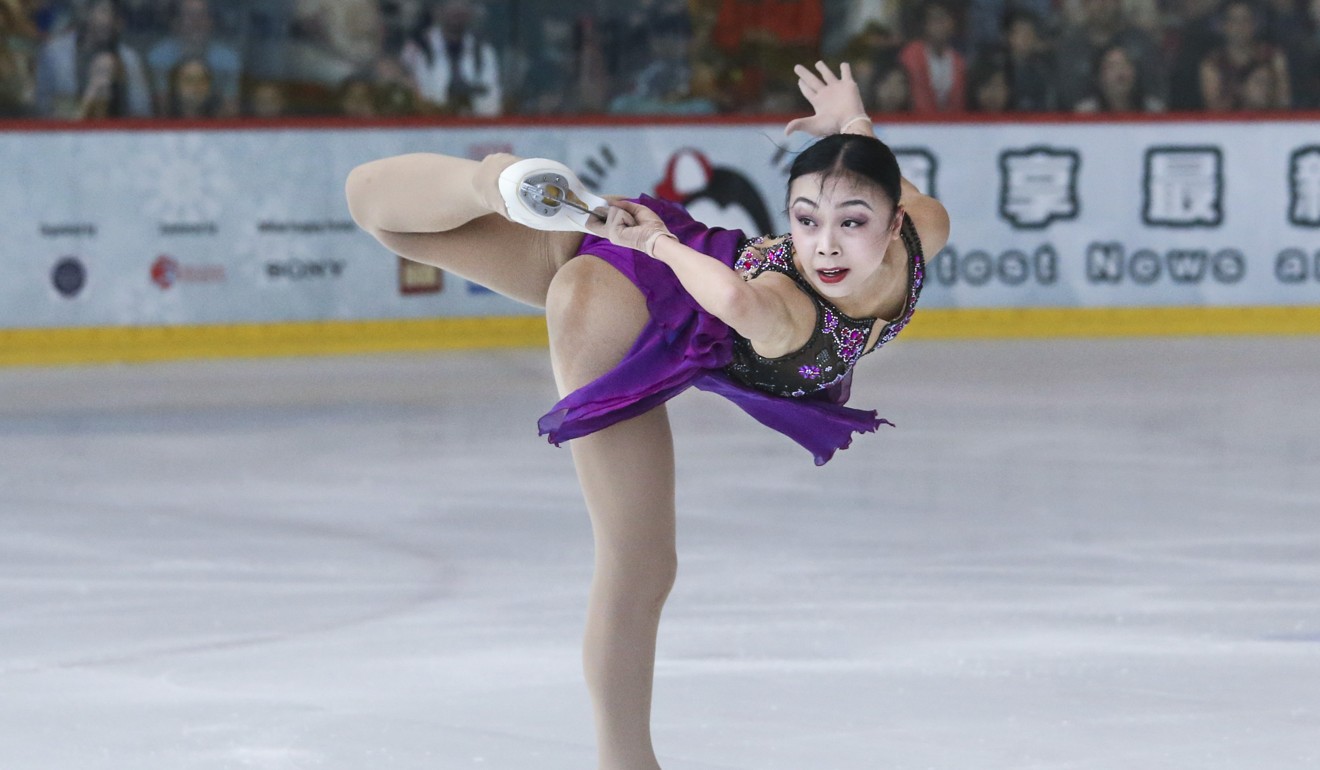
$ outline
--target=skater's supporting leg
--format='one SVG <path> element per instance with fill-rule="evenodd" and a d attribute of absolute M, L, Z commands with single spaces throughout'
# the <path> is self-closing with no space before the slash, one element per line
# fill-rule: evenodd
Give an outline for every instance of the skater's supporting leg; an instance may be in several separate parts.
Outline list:
<path fill-rule="evenodd" d="M 584 646 L 584 668 L 595 711 L 601 770 L 658 770 L 649 730 L 656 640 L 661 610 L 676 576 L 673 444 L 666 412 L 661 406 L 645 414 L 569 442 L 592 523 L 596 552 Z M 648 317 L 642 294 L 621 274 L 596 257 L 582 256 L 563 268 L 551 288 L 547 310 L 555 375 L 561 394 L 582 386 L 614 366 L 629 348 Z"/>
<path fill-rule="evenodd" d="M 530 229 L 506 220 L 497 185 L 498 173 L 518 159 L 509 155 L 491 155 L 481 162 L 435 154 L 420 153 L 381 159 L 355 168 L 348 177 L 346 190 L 350 211 L 357 223 L 395 253 L 413 260 L 439 267 L 524 303 L 544 308 L 546 293 L 554 273 L 576 253 L 583 236 L 573 232 L 546 232 Z"/>

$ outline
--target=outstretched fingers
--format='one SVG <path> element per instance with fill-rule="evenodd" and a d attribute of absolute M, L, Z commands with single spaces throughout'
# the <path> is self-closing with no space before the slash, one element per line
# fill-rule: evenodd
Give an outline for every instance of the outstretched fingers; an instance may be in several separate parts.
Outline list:
<path fill-rule="evenodd" d="M 846 62 L 841 64 L 839 74 L 835 74 L 828 64 L 823 61 L 818 61 L 815 65 L 815 72 L 803 65 L 795 65 L 794 71 L 799 77 L 798 85 L 801 91 L 809 98 L 819 91 L 840 82 L 850 83 L 854 82 L 850 64 Z"/>
<path fill-rule="evenodd" d="M 799 87 L 808 98 L 817 91 L 825 87 L 825 83 L 818 78 L 813 72 L 803 65 L 799 64 L 794 66 L 794 72 L 799 76 Z"/>
<path fill-rule="evenodd" d="M 798 86 L 800 91 L 808 101 L 814 103 L 814 98 L 818 91 L 810 85 L 804 80 L 800 79 L 798 82 Z"/>

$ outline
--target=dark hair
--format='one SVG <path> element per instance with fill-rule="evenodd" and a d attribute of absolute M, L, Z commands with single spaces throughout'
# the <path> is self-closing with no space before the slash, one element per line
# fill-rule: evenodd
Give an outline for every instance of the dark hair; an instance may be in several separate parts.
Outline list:
<path fill-rule="evenodd" d="M 1103 63 L 1110 53 L 1116 50 L 1121 51 L 1134 70 L 1134 76 L 1130 100 L 1134 111 L 1145 111 L 1146 95 L 1137 61 L 1125 44 L 1114 42 L 1102 48 L 1095 53 L 1092 60 L 1092 72 L 1090 88 L 1102 111 L 1107 112 L 1113 111 L 1113 105 L 1109 104 L 1100 81 Z"/>
<path fill-rule="evenodd" d="M 106 44 L 117 45 L 124 21 L 124 15 L 120 0 L 91 0 L 79 8 L 75 26 L 76 44 L 80 52 L 89 46 L 93 48 Z M 102 41 L 88 41 L 87 37 L 89 30 L 91 13 L 92 9 L 101 4 L 110 5 L 116 26 L 111 34 L 110 39 Z"/>
<path fill-rule="evenodd" d="M 875 101 L 877 110 L 896 112 L 909 112 L 912 107 L 912 91 L 911 78 L 907 70 L 892 56 L 882 55 L 876 59 L 874 70 L 869 89 L 869 94 Z M 881 105 L 881 101 L 877 91 L 883 82 L 896 75 L 903 80 L 905 90 L 903 103 L 896 108 Z"/>
<path fill-rule="evenodd" d="M 894 207 L 899 205 L 901 193 L 901 173 L 895 155 L 885 143 L 876 138 L 855 134 L 834 134 L 825 137 L 806 148 L 795 159 L 790 168 L 789 185 L 800 176 L 822 173 L 826 178 L 839 173 L 850 173 L 863 180 L 876 185 L 889 197 Z"/>

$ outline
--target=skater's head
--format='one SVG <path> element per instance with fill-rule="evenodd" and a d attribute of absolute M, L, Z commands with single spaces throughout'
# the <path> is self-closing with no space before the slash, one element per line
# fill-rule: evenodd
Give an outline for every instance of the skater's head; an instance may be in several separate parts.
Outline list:
<path fill-rule="evenodd" d="M 887 200 L 891 215 L 900 202 L 901 190 L 901 174 L 895 155 L 885 143 L 873 137 L 853 134 L 832 134 L 811 145 L 798 155 L 790 168 L 789 178 L 790 200 L 793 185 L 801 176 L 820 175 L 826 180 L 853 175 L 856 181 L 873 185 Z"/>
<path fill-rule="evenodd" d="M 880 272 L 888 247 L 899 235 L 904 215 L 900 205 L 901 176 L 895 154 L 879 139 L 862 135 L 840 134 L 828 136 L 807 148 L 795 160 L 789 172 L 788 215 L 801 273 L 821 295 L 837 300 L 860 297 L 884 283 Z"/>

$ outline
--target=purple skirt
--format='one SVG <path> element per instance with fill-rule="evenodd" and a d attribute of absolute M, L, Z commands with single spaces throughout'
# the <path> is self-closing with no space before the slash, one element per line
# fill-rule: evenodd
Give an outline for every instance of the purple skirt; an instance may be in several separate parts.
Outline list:
<path fill-rule="evenodd" d="M 650 317 L 633 346 L 615 368 L 565 397 L 538 421 L 539 432 L 555 444 L 589 434 L 648 411 L 691 387 L 723 395 L 761 423 L 789 437 L 811 452 L 818 466 L 851 443 L 853 432 L 872 432 L 882 424 L 893 425 L 875 413 L 846 407 L 851 374 L 837 385 L 806 397 L 792 398 L 773 395 L 735 382 L 722 372 L 732 357 L 733 330 L 695 302 L 668 266 L 636 250 L 620 247 L 594 235 L 586 235 L 579 252 L 603 258 L 633 282 L 645 296 Z M 709 228 L 694 220 L 681 205 L 644 196 L 636 200 L 657 213 L 680 242 L 731 267 L 744 236 L 741 231 Z"/>

